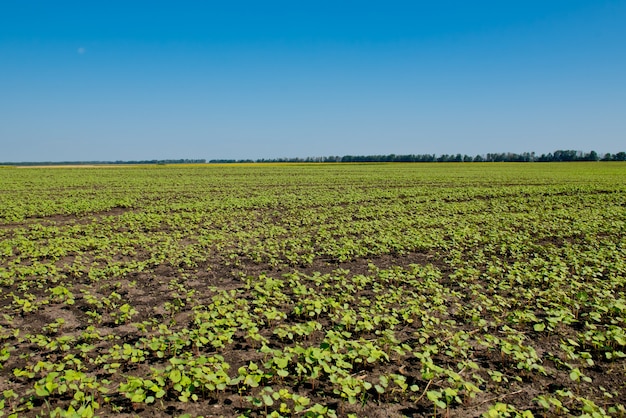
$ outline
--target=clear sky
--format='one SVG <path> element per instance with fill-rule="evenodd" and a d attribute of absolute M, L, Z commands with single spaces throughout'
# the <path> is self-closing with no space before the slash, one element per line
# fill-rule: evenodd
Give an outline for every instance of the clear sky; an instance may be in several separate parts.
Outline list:
<path fill-rule="evenodd" d="M 324 156 L 331 155 L 520 152 L 548 153 L 558 149 L 606 152 L 626 151 L 626 1 L 580 0 L 417 1 L 307 1 L 157 1 L 66 1 L 0 0 L 0 161 L 54 161 L 192 158 L 223 159 Z"/>

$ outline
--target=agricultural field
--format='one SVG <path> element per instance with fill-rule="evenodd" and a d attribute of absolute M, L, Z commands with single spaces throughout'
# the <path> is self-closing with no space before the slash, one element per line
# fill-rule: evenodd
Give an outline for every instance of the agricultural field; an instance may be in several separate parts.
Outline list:
<path fill-rule="evenodd" d="M 626 416 L 626 163 L 579 163 L 218 165 L 0 169 L 0 417 L 33 416 L 378 417 L 481 417 Z"/>

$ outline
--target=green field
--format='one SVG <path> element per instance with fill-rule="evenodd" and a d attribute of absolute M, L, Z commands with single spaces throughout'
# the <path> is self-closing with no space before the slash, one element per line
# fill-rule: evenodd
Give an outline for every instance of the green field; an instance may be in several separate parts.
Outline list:
<path fill-rule="evenodd" d="M 176 416 L 369 417 L 626 416 L 626 162 L 557 163 L 217 165 L 0 169 L 0 416 Z"/>

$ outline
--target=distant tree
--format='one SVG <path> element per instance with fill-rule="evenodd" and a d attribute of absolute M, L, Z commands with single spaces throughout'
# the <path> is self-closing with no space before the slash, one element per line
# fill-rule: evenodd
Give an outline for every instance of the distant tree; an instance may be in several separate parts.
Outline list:
<path fill-rule="evenodd" d="M 554 152 L 553 156 L 553 160 L 556 161 L 574 161 L 578 160 L 578 152 L 573 150 L 558 150 Z"/>
<path fill-rule="evenodd" d="M 494 153 L 487 153 L 486 156 L 485 160 L 488 162 L 497 162 L 504 161 L 504 154 Z"/>
<path fill-rule="evenodd" d="M 553 161 L 553 157 L 551 153 L 547 153 L 549 154 L 542 154 L 538 159 L 538 161 L 543 162 Z"/>
<path fill-rule="evenodd" d="M 616 153 L 613 157 L 613 161 L 626 161 L 626 152 L 622 152 L 624 151 Z"/>

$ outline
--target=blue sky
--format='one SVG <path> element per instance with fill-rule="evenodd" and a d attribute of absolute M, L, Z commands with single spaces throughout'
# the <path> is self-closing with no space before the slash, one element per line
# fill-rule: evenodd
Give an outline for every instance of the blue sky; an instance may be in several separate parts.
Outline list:
<path fill-rule="evenodd" d="M 190 158 L 259 158 L 373 154 L 525 152 L 547 153 L 559 149 L 610 152 L 626 150 L 626 1 L 579 0 L 473 1 L 228 1 L 60 1 L 1 0 L 0 13 L 0 161 L 52 161 Z"/>

